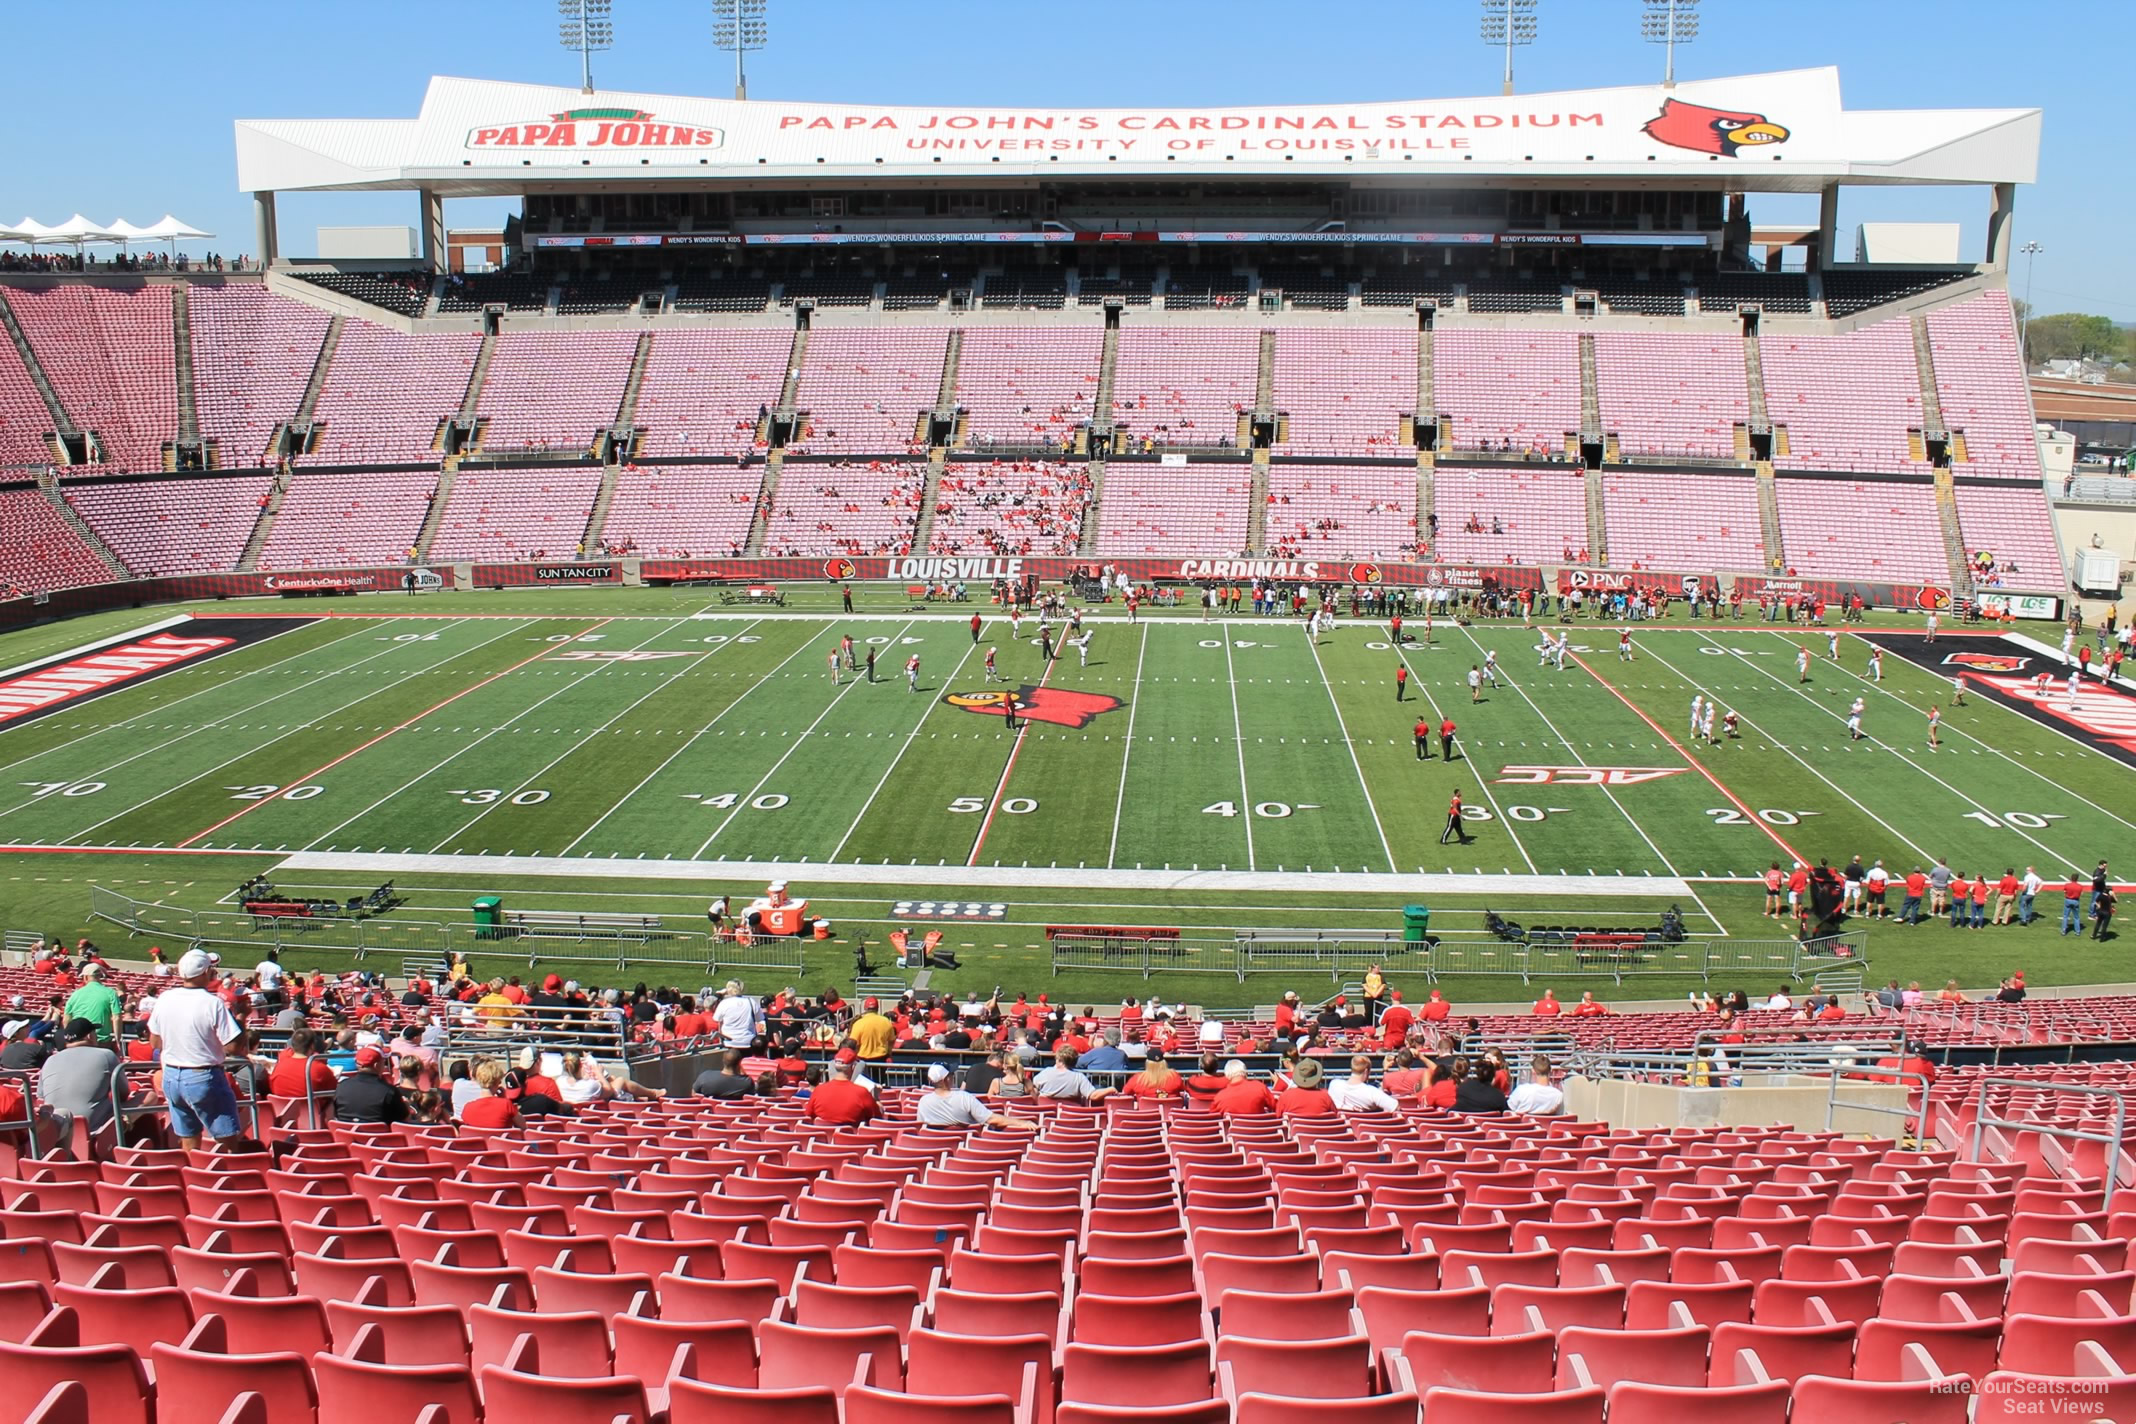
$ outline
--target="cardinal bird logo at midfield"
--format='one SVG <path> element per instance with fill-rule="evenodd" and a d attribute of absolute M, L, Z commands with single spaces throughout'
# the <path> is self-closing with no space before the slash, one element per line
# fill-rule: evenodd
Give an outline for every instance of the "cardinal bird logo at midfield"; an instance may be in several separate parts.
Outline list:
<path fill-rule="evenodd" d="M 1967 652 L 1949 654 L 1943 661 L 1945 666 L 1960 667 L 1976 671 L 2010 673 L 2022 671 L 2030 661 L 2028 656 Z"/>
<path fill-rule="evenodd" d="M 1115 697 L 1056 688 L 1023 686 L 1014 690 L 1018 719 L 1051 723 L 1072 728 L 1086 727 L 1099 715 L 1117 710 L 1125 704 Z M 952 693 L 944 698 L 946 703 L 978 715 L 1001 717 L 1006 715 L 1005 702 L 1011 694 L 1006 690 Z"/>
<path fill-rule="evenodd" d="M 1723 110 L 1668 99 L 1657 116 L 1644 126 L 1644 132 L 1660 143 L 1697 152 L 1733 157 L 1750 149 L 1784 143 L 1790 136 L 1790 130 L 1757 113 Z"/>

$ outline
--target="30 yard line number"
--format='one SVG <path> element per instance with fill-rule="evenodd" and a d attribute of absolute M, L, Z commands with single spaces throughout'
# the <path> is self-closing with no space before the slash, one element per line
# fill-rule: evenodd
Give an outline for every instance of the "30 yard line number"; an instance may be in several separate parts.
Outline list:
<path fill-rule="evenodd" d="M 543 789 L 528 789 L 508 796 L 501 788 L 450 789 L 446 794 L 458 798 L 462 804 L 484 806 L 493 805 L 503 801 L 508 805 L 524 807 L 541 804 L 550 798 L 551 792 Z"/>

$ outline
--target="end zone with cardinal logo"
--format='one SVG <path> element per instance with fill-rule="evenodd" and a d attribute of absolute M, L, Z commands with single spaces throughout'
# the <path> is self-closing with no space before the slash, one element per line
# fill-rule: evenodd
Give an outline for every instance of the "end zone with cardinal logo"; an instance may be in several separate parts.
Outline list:
<path fill-rule="evenodd" d="M 1023 686 L 1013 690 L 1019 719 L 1051 723 L 1072 728 L 1086 727 L 1100 715 L 1118 710 L 1126 704 L 1116 697 L 1050 687 Z M 949 693 L 942 701 L 962 710 L 984 716 L 1005 717 L 1010 689 L 989 690 Z"/>

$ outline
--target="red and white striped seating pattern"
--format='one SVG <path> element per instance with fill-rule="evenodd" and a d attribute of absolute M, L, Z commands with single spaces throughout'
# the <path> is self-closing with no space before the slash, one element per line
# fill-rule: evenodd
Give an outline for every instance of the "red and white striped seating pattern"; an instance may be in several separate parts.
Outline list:
<path fill-rule="evenodd" d="M 1120 331 L 1113 391 L 1113 416 L 1133 444 L 1148 440 L 1171 446 L 1235 446 L 1237 439 L 1237 414 L 1254 406 L 1258 381 L 1260 332 L 1242 328 L 1187 328 L 1128 326 Z"/>
<path fill-rule="evenodd" d="M 1640 473 L 1607 469 L 1602 472 L 1608 556 L 1612 568 L 1678 569 L 1706 573 L 1720 571 L 1767 572 L 1756 481 L 1748 474 L 1736 477 Z"/>
<path fill-rule="evenodd" d="M 1098 502 L 1096 552 L 1108 556 L 1145 556 L 1238 557 L 1246 547 L 1251 493 L 1251 469 L 1242 465 L 1167 465 L 1144 462 L 1113 462 L 1106 470 Z"/>
<path fill-rule="evenodd" d="M 638 452 L 644 456 L 735 456 L 757 447 L 758 413 L 779 403 L 793 340 L 791 329 L 748 329 L 711 331 L 663 331 L 656 333 L 640 389 L 635 422 L 646 432 Z"/>
<path fill-rule="evenodd" d="M 503 562 L 538 558 L 565 559 L 576 557 L 602 477 L 598 467 L 572 466 L 544 468 L 462 468 L 455 477 L 453 488 L 427 556 L 435 562 L 475 560 Z"/>
<path fill-rule="evenodd" d="M 65 497 L 102 541 L 136 575 L 212 572 L 235 568 L 258 521 L 271 480 L 267 475 L 207 479 L 68 484 Z"/>
<path fill-rule="evenodd" d="M 1785 562 L 1804 577 L 1835 577 L 1949 584 L 1951 574 L 1931 483 L 1861 482 L 1780 478 L 1776 485 Z"/>
<path fill-rule="evenodd" d="M 40 491 L 34 488 L 0 489 L 0 589 L 13 588 L 29 593 L 112 581 L 113 572 Z"/>
<path fill-rule="evenodd" d="M 162 286 L 119 289 L 69 285 L 34 290 L 9 288 L 5 294 L 38 361 L 75 426 L 99 434 L 106 463 L 131 473 L 164 469 L 163 446 L 179 433 L 171 288 Z"/>
<path fill-rule="evenodd" d="M 254 285 L 196 286 L 189 289 L 188 302 L 196 409 L 201 437 L 219 441 L 219 464 L 226 469 L 265 464 L 267 443 L 276 427 L 297 415 L 318 360 L 330 322 L 329 314 Z"/>
<path fill-rule="evenodd" d="M 765 540 L 765 554 L 787 556 L 902 555 L 911 553 L 927 468 L 922 464 L 900 461 L 839 462 L 788 463 L 783 467 Z"/>
<path fill-rule="evenodd" d="M 415 463 L 433 460 L 439 423 L 459 413 L 480 347 L 481 337 L 473 332 L 415 336 L 352 319 L 346 323 L 314 415 L 323 428 L 314 451 L 304 458 L 312 464 Z"/>
<path fill-rule="evenodd" d="M 1074 553 L 1079 545 L 1090 483 L 1086 465 L 1043 461 L 998 461 L 953 463 L 946 466 L 939 485 L 928 551 L 935 555 L 1064 556 Z"/>
<path fill-rule="evenodd" d="M 1577 561 L 1588 545 L 1585 473 L 1579 466 L 1539 464 L 1438 468 L 1433 481 L 1437 527 L 1434 556 L 1445 561 L 1484 564 L 1551 564 Z M 1472 515 L 1484 532 L 1471 533 L 1466 526 Z M 1491 532 L 1495 518 L 1503 532 Z"/>
<path fill-rule="evenodd" d="M 1963 302 L 1933 309 L 1926 318 L 1943 422 L 1954 436 L 1962 434 L 1967 458 L 1953 463 L 1954 473 L 2035 481 L 2042 478 L 2034 417 L 2020 357 L 2009 293 L 1991 289 Z"/>
<path fill-rule="evenodd" d="M 608 550 L 657 557 L 715 557 L 737 555 L 746 548 L 762 488 L 764 466 L 760 463 L 747 466 L 627 466 L 620 468 L 601 541 Z"/>
<path fill-rule="evenodd" d="M 479 448 L 487 454 L 538 449 L 580 453 L 593 449 L 596 433 L 615 424 L 636 350 L 637 334 L 627 331 L 508 332 L 497 337 L 478 406 L 478 415 L 486 420 Z"/>
<path fill-rule="evenodd" d="M 965 329 L 956 380 L 957 403 L 966 410 L 965 442 L 979 448 L 991 443 L 1059 446 L 1092 419 L 1104 334 L 1095 326 L 1073 328 L 978 326 Z"/>
<path fill-rule="evenodd" d="M 1269 469 L 1266 541 L 1271 557 L 1393 559 L 1412 556 L 1417 548 L 1417 474 L 1414 466 L 1295 465 L 1275 462 Z"/>
<path fill-rule="evenodd" d="M 1277 332 L 1273 371 L 1273 396 L 1278 413 L 1288 414 L 1286 438 L 1276 449 L 1291 454 L 1397 456 L 1413 449 L 1404 417 L 1415 413 L 1418 387 L 1418 344 L 1415 330 L 1288 328 Z"/>
<path fill-rule="evenodd" d="M 299 469 L 292 477 L 258 562 L 263 571 L 392 565 L 404 562 L 420 535 L 438 479 L 437 470 L 312 473 Z"/>
<path fill-rule="evenodd" d="M 869 454 L 916 453 L 923 447 L 916 438 L 923 414 L 937 405 L 947 352 L 946 328 L 817 328 L 811 331 L 796 400 L 808 415 L 805 434 L 792 448 L 810 454 Z"/>
<path fill-rule="evenodd" d="M 1921 390 L 1910 321 L 1902 317 L 1879 322 L 1840 336 L 1766 334 L 1759 343 L 1769 421 L 1788 430 L 1789 453 L 1775 457 L 1776 468 L 1878 473 L 1927 471 L 1927 464 L 1912 459 L 1907 432 L 1923 428 Z"/>
<path fill-rule="evenodd" d="M 1581 426 L 1581 370 L 1577 334 L 1570 331 L 1501 330 L 1448 328 L 1434 332 L 1434 401 L 1438 411 L 1452 418 L 1451 446 L 1456 450 L 1505 449 L 1563 453 L 1568 433 L 1576 436 Z"/>
<path fill-rule="evenodd" d="M 1596 332 L 1595 367 L 1598 407 L 1605 432 L 1617 435 L 1622 454 L 1717 459 L 1735 459 L 1735 428 L 1749 423 L 1746 363 L 1740 334 L 1641 332 Z"/>

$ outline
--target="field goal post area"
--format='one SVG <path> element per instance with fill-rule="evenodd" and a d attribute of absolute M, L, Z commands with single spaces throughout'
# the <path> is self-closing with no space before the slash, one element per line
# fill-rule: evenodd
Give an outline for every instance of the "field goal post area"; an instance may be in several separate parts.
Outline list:
<path fill-rule="evenodd" d="M 1573 983 L 1607 976 L 1615 986 L 1635 978 L 1762 976 L 1798 982 L 1837 970 L 1859 971 L 1867 965 L 1866 935 L 1857 931 L 1804 943 L 1793 940 L 1692 939 L 1674 943 L 1587 948 L 1565 943 L 1532 944 L 1485 938 L 1408 941 L 1398 932 L 1328 931 L 1315 935 L 1286 930 L 1242 931 L 1227 939 L 1185 936 L 1175 931 L 1123 930 L 1116 931 L 1047 933 L 1051 972 L 1131 972 L 1143 979 L 1170 973 L 1229 974 L 1242 984 L 1254 974 L 1324 975 L 1338 989 L 1376 963 L 1388 977 L 1421 975 L 1426 983 L 1465 977 L 1519 977 L 1525 985 L 1547 977 Z"/>

